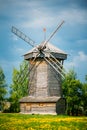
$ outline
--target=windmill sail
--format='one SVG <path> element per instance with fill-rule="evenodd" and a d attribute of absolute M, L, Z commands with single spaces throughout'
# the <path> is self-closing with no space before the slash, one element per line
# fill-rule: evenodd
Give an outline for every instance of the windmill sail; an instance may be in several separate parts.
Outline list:
<path fill-rule="evenodd" d="M 33 47 L 35 47 L 35 41 L 34 41 L 22 32 L 17 29 L 16 27 L 12 26 L 12 32 L 20 38 L 22 39 Z"/>
<path fill-rule="evenodd" d="M 64 22 L 63 20 L 60 25 L 57 26 L 57 27 L 52 33 L 46 41 L 44 42 L 43 47 L 43 49 L 45 45 L 46 47 L 46 45 L 54 35 L 62 25 Z"/>
<path fill-rule="evenodd" d="M 56 58 L 55 58 L 54 54 L 53 56 L 51 52 L 49 53 L 50 57 L 46 57 L 48 58 L 48 61 L 46 62 L 50 62 L 48 63 L 53 65 L 51 65 L 56 71 L 57 69 L 57 71 L 64 79 L 65 75 L 65 72 L 63 68 L 64 68 L 61 62 Z M 45 60 L 47 60 L 46 58 Z M 50 49 L 49 50 L 50 52 Z"/>
<path fill-rule="evenodd" d="M 27 64 L 21 71 L 22 73 L 25 71 L 24 75 L 22 74 L 18 74 L 17 78 L 16 83 L 20 83 L 18 87 L 25 85 L 24 82 L 25 80 L 26 82 L 29 77 L 29 82 L 28 80 L 29 86 L 29 95 L 20 99 L 20 111 L 23 113 L 28 113 L 33 114 L 31 113 L 41 114 L 45 113 L 52 114 L 60 113 L 60 114 L 64 113 L 65 109 L 65 101 L 62 97 L 61 78 L 62 76 L 64 79 L 63 65 L 63 61 L 67 58 L 67 54 L 58 48 L 48 43 L 57 31 L 62 25 L 65 22 L 63 21 L 62 21 L 48 38 L 48 39 L 41 43 L 37 46 L 36 46 L 34 41 L 28 37 L 23 33 L 16 28 L 14 27 L 12 27 L 12 32 L 19 37 L 29 44 L 33 47 L 34 47 L 33 49 L 24 55 L 24 59 L 28 61 L 29 65 L 29 68 L 27 68 Z M 57 109 L 58 106 L 58 111 Z M 61 109 L 62 108 L 64 109 Z"/>
<path fill-rule="evenodd" d="M 24 81 L 27 77 L 28 79 L 28 70 L 29 66 L 28 62 L 24 65 L 25 66 L 21 68 L 20 72 L 16 74 L 16 78 L 15 83 L 17 86 L 19 83 L 23 85 L 24 83 Z"/>
<path fill-rule="evenodd" d="M 53 69 L 61 76 L 62 76 L 63 79 L 64 77 L 64 75 L 62 73 L 62 68 L 60 72 L 59 67 L 56 63 L 55 66 L 53 63 L 55 62 L 50 58 L 48 58 L 44 57 L 45 61 L 50 64 Z"/>

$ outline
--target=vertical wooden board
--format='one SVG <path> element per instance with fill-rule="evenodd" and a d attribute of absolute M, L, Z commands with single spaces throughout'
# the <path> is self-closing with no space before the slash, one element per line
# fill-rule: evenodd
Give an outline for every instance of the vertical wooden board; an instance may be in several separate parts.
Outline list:
<path fill-rule="evenodd" d="M 26 110 L 26 103 L 20 103 L 20 111 L 24 113 Z"/>
<path fill-rule="evenodd" d="M 61 94 L 61 79 L 59 74 L 49 65 L 48 66 L 48 90 L 49 96 L 59 96 L 60 98 Z"/>
<path fill-rule="evenodd" d="M 43 97 L 47 96 L 47 63 L 43 60 L 39 65 L 37 68 L 37 78 L 36 91 L 36 96 L 45 96 Z M 40 62 L 39 60 L 38 62 Z"/>
<path fill-rule="evenodd" d="M 34 112 L 37 113 L 55 113 L 56 111 L 56 103 L 32 103 L 32 107 L 31 112 L 34 113 Z"/>
<path fill-rule="evenodd" d="M 36 62 L 34 62 L 30 61 L 29 64 L 30 69 L 29 80 L 29 95 L 31 96 L 35 96 L 36 88 L 36 78 L 37 74 L 36 67 Z"/>
<path fill-rule="evenodd" d="M 59 74 L 45 61 L 40 58 L 36 59 L 36 61 L 32 63 L 31 61 L 30 64 L 30 69 L 31 69 L 33 65 L 34 65 L 34 66 L 30 73 L 29 84 L 29 95 L 36 96 L 44 96 L 42 97 L 49 96 L 58 96 L 60 97 L 62 93 L 61 86 L 61 78 Z"/>

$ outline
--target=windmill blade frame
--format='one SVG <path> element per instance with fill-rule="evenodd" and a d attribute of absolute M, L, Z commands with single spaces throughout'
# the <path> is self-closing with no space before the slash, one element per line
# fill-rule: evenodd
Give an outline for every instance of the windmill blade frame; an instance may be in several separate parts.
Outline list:
<path fill-rule="evenodd" d="M 50 62 L 52 62 L 53 65 L 58 69 L 60 69 L 58 70 L 64 74 L 62 71 L 62 68 L 56 63 L 55 62 L 52 58 L 48 57 L 50 58 L 48 58 Z"/>
<path fill-rule="evenodd" d="M 21 74 L 18 74 L 17 77 L 17 81 L 16 79 L 15 83 L 19 83 L 21 81 L 23 82 L 24 80 L 25 75 L 22 80 L 21 80 L 22 76 Z M 27 69 L 29 64 L 27 63 L 23 69 L 21 71 L 22 75 L 24 73 L 23 72 Z"/>
<path fill-rule="evenodd" d="M 23 78 L 22 79 L 22 75 L 19 74 L 16 81 L 15 82 L 16 84 L 20 83 L 23 84 L 25 79 L 27 78 L 25 77 L 28 77 L 29 74 L 35 66 L 35 65 L 36 64 L 34 64 L 31 69 L 28 70 L 26 74 L 26 75 L 25 74 Z M 33 59 L 31 63 L 35 62 L 36 59 L 38 55 L 39 55 L 41 54 L 37 54 L 35 58 Z M 22 71 L 21 72 L 22 74 L 24 70 L 25 71 L 28 65 L 27 63 L 26 65 Z M 36 67 L 42 62 L 41 60 L 41 62 L 37 64 Z"/>
<path fill-rule="evenodd" d="M 61 72 L 65 75 L 66 72 L 65 69 L 62 68 L 64 68 L 62 63 L 60 62 L 59 61 L 56 57 L 55 59 L 55 56 L 54 56 L 48 46 L 48 50 L 47 53 L 49 53 L 49 57 L 50 57 L 52 58 L 48 58 L 61 70 L 59 71 L 63 71 Z M 44 55 L 46 51 L 43 51 Z"/>
<path fill-rule="evenodd" d="M 13 33 L 17 36 L 22 39 L 33 47 L 37 46 L 35 45 L 35 41 L 34 41 L 22 32 L 20 31 L 18 31 L 20 30 L 15 27 L 13 25 L 11 30 L 12 32 Z"/>
<path fill-rule="evenodd" d="M 56 64 L 57 62 L 62 70 L 62 73 L 65 75 L 66 72 L 62 64 L 50 53 L 50 55 L 56 62 Z"/>
<path fill-rule="evenodd" d="M 53 69 L 54 67 L 54 70 L 64 78 L 65 73 L 64 73 L 62 69 L 63 67 L 63 65 L 54 57 L 55 56 L 51 54 L 53 53 L 51 53 L 49 48 L 48 47 L 49 53 L 49 57 L 45 57 L 45 53 L 44 49 L 46 48 L 46 45 L 58 30 L 62 25 L 64 22 L 63 20 L 51 34 L 48 38 L 43 44 L 41 42 L 41 44 L 37 46 L 35 45 L 35 41 L 34 41 L 22 32 L 17 29 L 16 27 L 12 26 L 12 30 L 11 31 L 20 38 L 22 39 L 33 47 L 35 47 L 37 49 L 37 53 L 35 57 L 33 58 L 32 63 L 34 62 L 39 55 L 43 54 L 43 58 L 44 58 L 46 62 L 50 64 Z M 23 78 L 22 83 L 24 81 L 27 76 L 33 68 L 35 66 L 32 66 L 32 67 L 28 72 Z M 21 80 L 22 75 L 19 75 L 19 76 Z M 23 71 L 24 71 L 26 67 L 25 67 Z"/>
<path fill-rule="evenodd" d="M 50 64 L 53 69 L 65 79 L 64 75 L 51 63 L 46 57 L 44 57 L 45 61 Z"/>
<path fill-rule="evenodd" d="M 44 43 L 41 49 L 44 49 L 46 45 L 54 35 L 62 25 L 64 23 L 64 19 L 57 27 L 51 34 L 48 38 Z"/>

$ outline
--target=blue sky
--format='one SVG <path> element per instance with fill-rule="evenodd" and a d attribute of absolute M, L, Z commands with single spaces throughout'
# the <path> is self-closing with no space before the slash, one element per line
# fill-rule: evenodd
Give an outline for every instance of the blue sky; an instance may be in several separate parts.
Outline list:
<path fill-rule="evenodd" d="M 43 29 L 45 27 L 47 31 L 46 32 L 46 36 L 47 38 L 50 34 L 58 24 L 60 24 L 63 19 L 65 22 L 62 26 L 50 41 L 51 43 L 64 51 L 69 54 L 67 59 L 64 64 L 65 69 L 67 70 L 71 68 L 74 68 L 77 74 L 78 79 L 80 79 L 83 83 L 84 81 L 85 76 L 87 73 L 87 0 L 0 0 L 0 64 L 2 67 L 5 73 L 7 82 L 9 84 L 11 83 L 12 73 L 13 68 L 15 67 L 18 69 L 20 64 L 23 60 L 23 56 L 21 56 L 32 48 L 31 46 L 30 46 L 25 42 L 14 35 L 11 31 L 11 27 L 14 26 L 16 27 L 23 32 L 32 39 L 38 44 L 43 41 L 44 38 Z"/>

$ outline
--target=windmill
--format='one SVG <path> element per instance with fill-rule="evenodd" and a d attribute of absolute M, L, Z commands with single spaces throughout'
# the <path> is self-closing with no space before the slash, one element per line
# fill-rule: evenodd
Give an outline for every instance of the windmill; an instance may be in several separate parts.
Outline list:
<path fill-rule="evenodd" d="M 24 32 L 19 31 L 16 27 L 13 26 L 12 28 L 12 32 L 33 47 L 34 48 L 25 54 L 24 55 L 24 59 L 28 61 L 29 61 L 29 70 L 27 70 L 26 78 L 28 75 L 29 73 L 29 96 L 24 97 L 21 99 L 20 100 L 20 107 L 21 113 L 38 114 L 60 114 L 64 113 L 65 107 L 65 101 L 62 97 L 61 80 L 64 76 L 63 65 L 63 61 L 67 58 L 67 54 L 63 51 L 58 48 L 57 48 L 50 43 L 49 42 L 54 35 L 62 25 L 64 22 L 63 20 L 52 33 L 48 38 L 46 41 L 46 39 L 38 45 L 36 45 L 34 41 L 23 33 Z"/>

